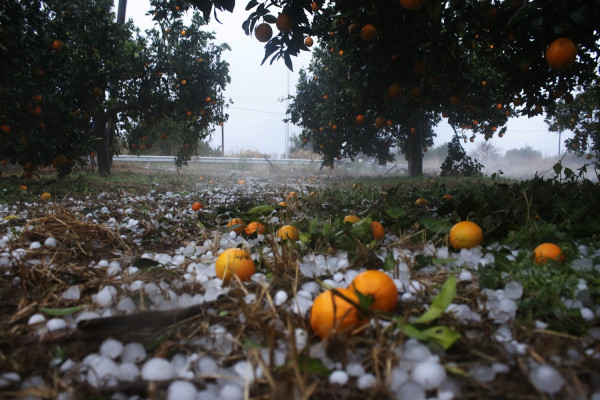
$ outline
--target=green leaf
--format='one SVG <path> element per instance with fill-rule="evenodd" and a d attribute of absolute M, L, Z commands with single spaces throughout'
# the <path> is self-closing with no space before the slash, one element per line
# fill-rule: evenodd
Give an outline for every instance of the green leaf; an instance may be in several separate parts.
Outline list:
<path fill-rule="evenodd" d="M 311 235 L 311 236 L 318 231 L 319 221 L 318 217 L 315 217 L 314 219 L 310 221 L 309 226 L 309 235 Z"/>
<path fill-rule="evenodd" d="M 392 205 L 385 208 L 386 215 L 387 214 L 390 218 L 397 219 L 405 215 L 406 213 L 401 206 L 396 205 Z"/>
<path fill-rule="evenodd" d="M 452 329 L 452 328 L 444 326 L 436 326 L 423 330 L 422 332 L 428 339 L 434 341 L 438 343 L 445 349 L 449 348 L 462 336 L 457 332 Z"/>
<path fill-rule="evenodd" d="M 416 324 L 427 323 L 440 317 L 451 303 L 455 297 L 457 284 L 456 277 L 451 275 L 442 286 L 441 290 L 434 298 L 430 308 L 415 321 Z"/>
<path fill-rule="evenodd" d="M 261 349 L 261 348 L 260 344 L 250 339 L 246 339 L 245 341 L 244 339 L 244 348 L 247 349 Z"/>
<path fill-rule="evenodd" d="M 432 258 L 431 260 L 432 264 L 443 265 L 451 264 L 452 263 L 457 261 L 459 259 L 457 258 L 447 258 L 443 259 L 439 258 Z"/>
<path fill-rule="evenodd" d="M 449 233 L 450 229 L 452 228 L 453 224 L 448 221 L 444 219 L 428 218 L 424 218 L 419 221 L 422 226 L 426 229 L 436 234 L 445 234 Z"/>
<path fill-rule="evenodd" d="M 298 231 L 299 239 L 302 243 L 308 244 L 310 240 L 310 234 L 306 232 Z"/>
<path fill-rule="evenodd" d="M 265 205 L 261 206 L 257 206 L 247 211 L 248 214 L 254 214 L 267 215 L 271 214 L 274 210 L 274 207 L 268 205 Z"/>
<path fill-rule="evenodd" d="M 389 250 L 384 261 L 383 269 L 386 271 L 390 271 L 395 269 L 396 263 L 393 256 L 393 252 Z"/>
<path fill-rule="evenodd" d="M 263 20 L 267 23 L 268 23 L 272 24 L 276 22 L 276 17 L 274 15 L 270 14 L 267 14 L 263 16 Z"/>
<path fill-rule="evenodd" d="M 42 306 L 39 310 L 48 315 L 53 316 L 64 316 L 73 314 L 81 310 L 84 306 L 85 305 L 79 305 L 77 306 L 70 307 L 64 308 L 42 308 Z"/>
<path fill-rule="evenodd" d="M 139 258 L 135 260 L 134 260 L 132 264 L 132 266 L 133 266 L 140 269 L 147 269 L 159 266 L 160 264 L 159 262 L 152 259 L 146 258 Z"/>
<path fill-rule="evenodd" d="M 424 341 L 428 339 L 428 336 L 423 333 L 423 332 L 413 325 L 409 324 L 406 324 L 402 326 L 402 332 L 407 336 L 418 340 L 422 340 Z"/>
<path fill-rule="evenodd" d="M 559 175 L 561 173 L 562 169 L 562 164 L 560 162 L 556 162 L 558 163 L 554 164 L 553 169 L 556 175 Z"/>
<path fill-rule="evenodd" d="M 300 354 L 297 358 L 299 370 L 304 373 L 315 374 L 326 377 L 330 375 L 331 372 L 319 359 L 307 357 Z"/>
<path fill-rule="evenodd" d="M 431 256 L 422 254 L 417 254 L 415 257 L 415 263 L 414 268 L 413 266 L 414 271 L 418 271 L 432 264 L 432 262 L 433 258 Z"/>
<path fill-rule="evenodd" d="M 351 225 L 351 233 L 361 238 L 368 234 L 370 231 L 370 225 L 372 221 L 370 217 L 366 217 L 368 218 L 363 218 L 359 221 Z"/>

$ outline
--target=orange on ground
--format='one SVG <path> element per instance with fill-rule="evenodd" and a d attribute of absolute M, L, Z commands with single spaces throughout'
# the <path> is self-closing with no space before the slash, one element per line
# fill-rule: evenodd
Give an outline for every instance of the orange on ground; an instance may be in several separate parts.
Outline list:
<path fill-rule="evenodd" d="M 560 247 L 553 243 L 542 243 L 535 248 L 533 252 L 535 262 L 539 264 L 543 264 L 550 260 L 554 260 L 562 263 L 565 259 L 565 255 Z"/>
<path fill-rule="evenodd" d="M 470 249 L 481 244 L 483 240 L 483 233 L 480 227 L 475 223 L 471 221 L 463 221 L 454 225 L 449 232 L 449 241 L 451 246 L 455 249 Z"/>
<path fill-rule="evenodd" d="M 266 42 L 270 40 L 272 36 L 273 32 L 273 31 L 270 25 L 266 23 L 261 23 L 256 27 L 255 32 L 255 36 L 259 42 Z"/>
<path fill-rule="evenodd" d="M 234 248 L 223 251 L 216 260 L 215 269 L 217 277 L 227 281 L 231 279 L 236 274 L 242 281 L 249 280 L 255 272 L 255 265 L 249 254 L 241 249 Z"/>
<path fill-rule="evenodd" d="M 192 209 L 193 211 L 197 211 L 201 209 L 202 209 L 202 204 L 199 202 L 194 202 L 192 205 Z"/>
<path fill-rule="evenodd" d="M 348 222 L 352 224 L 359 222 L 361 219 L 361 218 L 355 215 L 346 215 L 343 220 L 343 224 L 344 223 Z"/>
<path fill-rule="evenodd" d="M 299 236 L 297 228 L 291 225 L 286 225 L 282 227 L 277 231 L 277 235 L 280 239 L 285 240 L 289 239 L 295 241 L 299 240 Z"/>
<path fill-rule="evenodd" d="M 27 190 L 27 186 L 25 185 L 21 185 L 20 184 L 19 189 L 23 190 Z"/>
<path fill-rule="evenodd" d="M 443 194 L 443 199 L 446 200 L 452 200 L 453 198 L 453 196 L 449 194 L 445 194 L 444 196 Z"/>
<path fill-rule="evenodd" d="M 347 332 L 358 326 L 360 322 L 360 317 L 358 309 L 351 303 L 340 296 L 344 296 L 357 304 L 359 303 L 358 297 L 354 291 L 349 289 L 341 288 L 334 291 L 330 290 L 322 293 L 314 300 L 311 310 L 310 317 L 310 324 L 314 333 L 322 339 L 336 333 Z"/>
<path fill-rule="evenodd" d="M 417 10 L 422 8 L 426 0 L 399 0 L 400 4 L 405 8 L 409 10 Z"/>
<path fill-rule="evenodd" d="M 369 310 L 376 310 L 386 312 L 390 312 L 394 310 L 396 306 L 398 297 L 398 290 L 392 278 L 384 272 L 376 270 L 368 270 L 361 273 L 355 277 L 349 286 L 349 289 L 359 292 L 363 295 L 368 296 L 373 296 L 373 301 Z"/>
<path fill-rule="evenodd" d="M 251 222 L 245 226 L 243 231 L 244 235 L 249 236 L 256 233 L 257 234 L 264 234 L 264 233 L 266 229 L 264 225 L 259 222 Z"/>
<path fill-rule="evenodd" d="M 360 34 L 362 39 L 366 41 L 372 41 L 376 39 L 377 37 L 377 30 L 375 26 L 371 24 L 367 24 L 362 27 Z"/>
<path fill-rule="evenodd" d="M 576 45 L 571 39 L 564 37 L 560 37 L 551 43 L 546 50 L 545 56 L 547 64 L 552 68 L 560 70 L 566 69 L 568 67 L 575 61 L 578 50 Z"/>
<path fill-rule="evenodd" d="M 282 32 L 286 33 L 292 30 L 294 24 L 290 18 L 286 13 L 280 13 L 277 18 L 276 21 L 276 27 Z"/>
<path fill-rule="evenodd" d="M 370 231 L 375 240 L 379 240 L 377 241 L 383 240 L 385 236 L 385 232 L 383 227 L 382 224 L 377 221 L 372 221 L 370 225 Z"/>
<path fill-rule="evenodd" d="M 233 218 L 227 223 L 227 227 L 232 228 L 232 232 L 233 231 L 239 234 L 243 232 L 245 225 L 243 220 L 239 218 Z"/>
<path fill-rule="evenodd" d="M 7 161 L 3 159 L 4 160 L 0 160 L 0 164 L 1 166 L 5 166 L 7 163 Z"/>
<path fill-rule="evenodd" d="M 40 197 L 41 200 L 48 200 L 52 198 L 51 194 L 47 192 L 45 192 L 41 194 Z"/>
<path fill-rule="evenodd" d="M 420 205 L 424 205 L 428 203 L 427 199 L 420 197 L 422 198 L 418 198 L 415 202 L 415 205 L 420 206 Z"/>

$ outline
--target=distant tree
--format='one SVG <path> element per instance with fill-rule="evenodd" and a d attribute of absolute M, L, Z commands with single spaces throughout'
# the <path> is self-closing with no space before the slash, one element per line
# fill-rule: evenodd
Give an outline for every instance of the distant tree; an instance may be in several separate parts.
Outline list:
<path fill-rule="evenodd" d="M 484 141 L 478 143 L 476 147 L 471 153 L 472 157 L 481 161 L 486 162 L 499 158 L 500 152 L 494 144 L 490 141 Z"/>
<path fill-rule="evenodd" d="M 523 147 L 516 149 L 507 150 L 504 157 L 507 162 L 521 162 L 525 161 L 530 162 L 539 160 L 543 158 L 542 152 L 535 150 L 529 145 Z"/>

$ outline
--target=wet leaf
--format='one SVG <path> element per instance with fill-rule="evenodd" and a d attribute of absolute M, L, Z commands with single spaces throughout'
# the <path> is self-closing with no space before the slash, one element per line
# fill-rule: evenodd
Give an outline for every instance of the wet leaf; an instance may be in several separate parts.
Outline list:
<path fill-rule="evenodd" d="M 63 308 L 40 308 L 39 310 L 48 315 L 53 316 L 65 316 L 73 314 L 81 310 L 84 306 L 85 305 L 78 305 L 78 306 Z"/>
<path fill-rule="evenodd" d="M 132 266 L 133 266 L 140 269 L 147 269 L 159 266 L 161 264 L 160 263 L 152 259 L 146 258 L 138 258 L 132 262 Z"/>
<path fill-rule="evenodd" d="M 442 286 L 440 292 L 436 295 L 432 301 L 431 307 L 414 322 L 415 324 L 428 323 L 440 317 L 451 303 L 455 297 L 457 284 L 456 277 L 451 275 Z"/>
<path fill-rule="evenodd" d="M 438 343 L 445 349 L 449 348 L 462 336 L 457 332 L 452 329 L 452 328 L 444 326 L 436 326 L 423 330 L 422 333 L 427 336 L 428 340 L 434 341 Z"/>

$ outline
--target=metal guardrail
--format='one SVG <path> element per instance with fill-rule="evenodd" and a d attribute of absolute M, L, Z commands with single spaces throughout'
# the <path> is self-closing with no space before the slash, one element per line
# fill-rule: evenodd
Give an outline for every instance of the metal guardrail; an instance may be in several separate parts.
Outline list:
<path fill-rule="evenodd" d="M 300 159 L 278 159 L 256 158 L 217 157 L 216 157 L 192 157 L 187 164 L 221 164 L 236 165 L 234 164 L 245 165 L 251 164 L 258 165 L 283 166 L 305 165 L 319 167 L 321 166 L 321 160 Z M 172 156 L 140 155 L 141 156 L 131 155 L 120 155 L 113 158 L 113 162 L 136 163 L 147 163 L 147 169 L 154 163 L 174 163 L 176 157 Z M 404 171 L 408 170 L 408 165 L 388 164 L 383 166 L 374 164 L 366 164 L 365 166 L 373 168 L 387 174 L 399 171 Z M 336 161 L 336 164 L 345 165 L 349 165 L 349 161 Z"/>
<path fill-rule="evenodd" d="M 305 164 L 311 164 L 320 165 L 321 161 L 319 160 L 301 159 L 277 159 L 255 158 L 244 158 L 222 157 L 193 157 L 187 163 L 202 163 L 225 164 L 236 164 L 240 163 L 245 164 L 263 164 L 282 165 Z M 113 156 L 113 162 L 169 162 L 174 163 L 176 157 L 172 156 L 164 156 L 142 155 L 138 156 L 126 155 Z"/>

